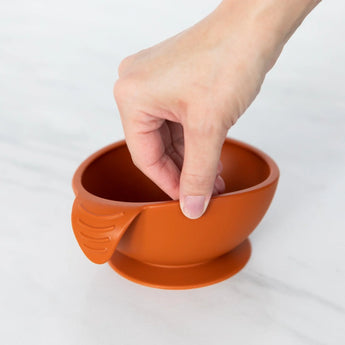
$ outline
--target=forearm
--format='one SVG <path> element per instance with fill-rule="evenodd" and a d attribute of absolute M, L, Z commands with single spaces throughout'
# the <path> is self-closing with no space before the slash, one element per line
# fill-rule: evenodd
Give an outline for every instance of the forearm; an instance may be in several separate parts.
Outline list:
<path fill-rule="evenodd" d="M 232 21 L 238 21 L 238 26 L 243 25 L 244 30 L 248 30 L 255 29 L 250 34 L 260 47 L 268 56 L 272 56 L 273 60 L 279 56 L 282 48 L 304 19 L 322 0 L 224 0 L 215 11 L 224 25 Z M 269 69 L 273 63 L 268 62 Z"/>

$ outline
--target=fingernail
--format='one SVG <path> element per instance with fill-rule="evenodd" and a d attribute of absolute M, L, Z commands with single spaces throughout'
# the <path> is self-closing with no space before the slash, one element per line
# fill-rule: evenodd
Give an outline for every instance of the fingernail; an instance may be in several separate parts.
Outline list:
<path fill-rule="evenodd" d="M 224 193 L 224 192 L 226 188 L 225 183 L 222 177 L 218 175 L 215 181 L 215 187 L 217 190 L 219 194 Z"/>
<path fill-rule="evenodd" d="M 214 186 L 212 194 L 212 196 L 215 196 L 219 194 L 218 189 Z"/>
<path fill-rule="evenodd" d="M 182 211 L 186 217 L 190 218 L 191 219 L 196 219 L 200 217 L 204 213 L 207 206 L 205 196 L 185 196 L 182 201 Z"/>

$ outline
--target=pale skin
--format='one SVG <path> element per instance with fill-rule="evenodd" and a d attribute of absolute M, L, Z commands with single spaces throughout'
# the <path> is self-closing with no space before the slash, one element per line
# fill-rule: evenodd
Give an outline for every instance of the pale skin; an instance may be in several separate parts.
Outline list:
<path fill-rule="evenodd" d="M 135 165 L 173 199 L 179 199 L 182 212 L 189 218 L 196 219 L 202 216 L 208 206 L 211 196 L 223 193 L 225 189 L 225 183 L 221 177 L 222 165 L 220 161 L 220 154 L 223 143 L 229 130 L 250 105 L 257 95 L 267 73 L 274 65 L 287 41 L 304 19 L 321 0 L 224 0 L 211 14 L 192 27 L 154 46 L 139 52 L 124 59 L 119 66 L 119 78 L 114 85 L 114 94 L 118 107 L 128 147 Z"/>

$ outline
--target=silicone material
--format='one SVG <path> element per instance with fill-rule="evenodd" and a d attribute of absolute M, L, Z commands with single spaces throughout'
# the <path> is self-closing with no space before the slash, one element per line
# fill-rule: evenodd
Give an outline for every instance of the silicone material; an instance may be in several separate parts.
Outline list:
<path fill-rule="evenodd" d="M 72 211 L 72 225 L 77 240 L 85 255 L 92 261 L 98 264 L 108 262 L 121 275 L 135 282 L 149 286 L 170 289 L 183 289 L 204 286 L 226 279 L 240 270 L 246 263 L 250 256 L 250 245 L 247 237 L 256 227 L 266 212 L 272 200 L 279 179 L 279 170 L 273 160 L 261 151 L 251 146 L 232 139 L 226 139 L 223 147 L 221 159 L 223 164 L 222 176 L 226 184 L 226 193 L 212 198 L 206 213 L 198 220 L 191 220 L 185 217 L 180 210 L 178 201 L 173 201 L 134 166 L 124 141 L 107 146 L 86 159 L 77 170 L 73 178 L 73 187 L 76 197 Z"/>

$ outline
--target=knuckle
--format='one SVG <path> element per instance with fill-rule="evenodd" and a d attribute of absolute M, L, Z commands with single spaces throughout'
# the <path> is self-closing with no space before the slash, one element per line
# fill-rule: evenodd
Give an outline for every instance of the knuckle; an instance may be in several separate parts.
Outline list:
<path fill-rule="evenodd" d="M 113 94 L 116 101 L 117 101 L 121 98 L 120 94 L 121 96 L 122 90 L 122 82 L 119 78 L 114 84 L 113 89 Z"/>
<path fill-rule="evenodd" d="M 132 56 L 134 55 L 130 55 L 130 56 L 125 57 L 120 63 L 118 67 L 118 74 L 120 78 L 127 72 L 131 65 L 134 57 Z"/>
<path fill-rule="evenodd" d="M 187 114 L 183 125 L 185 130 L 192 135 L 200 136 L 205 137 L 218 137 L 226 134 L 227 129 L 224 112 L 220 108 L 213 105 L 209 106 L 205 105 L 201 111 L 196 109 L 192 109 L 189 114 Z"/>
<path fill-rule="evenodd" d="M 113 94 L 116 101 L 119 102 L 120 102 L 126 98 L 130 93 L 131 84 L 130 80 L 124 79 L 118 79 L 114 84 L 113 90 Z"/>
<path fill-rule="evenodd" d="M 212 176 L 200 174 L 192 173 L 184 173 L 183 176 L 183 182 L 184 188 L 186 193 L 198 193 L 203 194 L 208 193 L 212 190 L 214 182 L 214 178 Z"/>
<path fill-rule="evenodd" d="M 217 119 L 209 119 L 210 115 L 205 115 L 207 116 L 202 116 L 198 119 L 192 118 L 187 119 L 186 128 L 189 133 L 206 137 L 217 135 L 222 133 L 222 126 L 221 122 L 216 120 Z"/>

